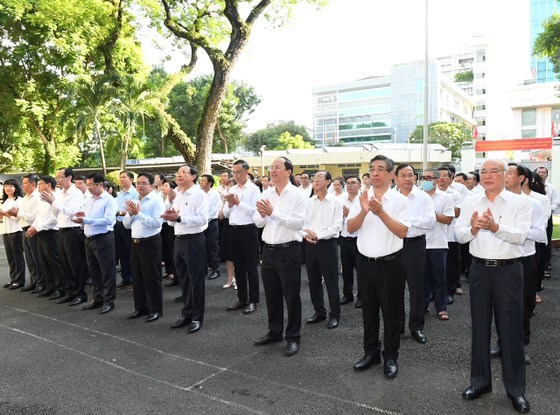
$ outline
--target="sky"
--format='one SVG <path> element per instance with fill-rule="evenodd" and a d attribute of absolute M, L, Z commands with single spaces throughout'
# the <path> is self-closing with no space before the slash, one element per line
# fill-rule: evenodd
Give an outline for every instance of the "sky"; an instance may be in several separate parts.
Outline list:
<path fill-rule="evenodd" d="M 279 29 L 272 29 L 263 18 L 255 25 L 249 42 L 234 70 L 232 78 L 252 85 L 263 101 L 249 119 L 247 131 L 251 132 L 264 127 L 269 123 L 281 120 L 293 120 L 311 129 L 312 123 L 312 88 L 345 82 L 376 75 L 388 75 L 392 64 L 424 59 L 426 0 L 331 0 L 327 6 L 319 10 L 306 6 L 298 7 L 291 22 Z M 497 43 L 504 56 L 527 56 L 529 48 L 529 0 L 428 0 L 429 58 L 443 56 L 459 50 L 475 35 L 488 34 Z M 154 64 L 159 63 L 166 51 L 153 49 L 150 42 L 144 41 L 148 62 Z M 202 57 L 191 77 L 211 72 L 209 61 Z M 182 59 L 176 54 L 167 64 L 168 70 L 174 70 L 181 65 Z"/>

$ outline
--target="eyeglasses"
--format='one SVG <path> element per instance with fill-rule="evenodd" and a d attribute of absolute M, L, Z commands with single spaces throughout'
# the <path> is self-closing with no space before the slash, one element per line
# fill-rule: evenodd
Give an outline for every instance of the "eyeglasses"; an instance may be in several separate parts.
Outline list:
<path fill-rule="evenodd" d="M 496 175 L 503 171 L 504 171 L 504 169 L 498 168 L 494 168 L 488 170 L 484 169 L 480 171 L 480 175 L 488 175 L 488 174 L 492 175 Z"/>
<path fill-rule="evenodd" d="M 286 167 L 283 166 L 277 165 L 273 165 L 269 167 L 269 170 L 275 170 L 277 171 L 282 170 Z"/>
<path fill-rule="evenodd" d="M 388 170 L 382 167 L 376 168 L 377 167 L 372 167 L 368 170 L 371 172 L 383 173 L 387 171 Z"/>
<path fill-rule="evenodd" d="M 346 182 L 347 185 L 356 185 L 360 184 L 357 182 L 353 182 L 353 181 L 351 182 Z"/>
<path fill-rule="evenodd" d="M 435 178 L 436 177 L 428 176 L 422 176 L 421 175 L 420 180 L 434 180 Z"/>
<path fill-rule="evenodd" d="M 148 182 L 137 182 L 137 186 L 148 186 L 151 184 Z"/>

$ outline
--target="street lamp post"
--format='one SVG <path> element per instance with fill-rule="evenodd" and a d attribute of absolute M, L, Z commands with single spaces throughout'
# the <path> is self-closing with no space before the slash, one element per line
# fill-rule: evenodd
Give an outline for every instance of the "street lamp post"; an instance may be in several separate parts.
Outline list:
<path fill-rule="evenodd" d="M 423 140 L 422 154 L 423 168 L 425 171 L 428 167 L 428 101 L 428 0 L 426 0 L 425 3 L 425 56 L 424 79 L 424 107 Z"/>
<path fill-rule="evenodd" d="M 266 148 L 266 145 L 262 145 L 260 148 L 261 160 L 261 176 L 265 176 L 264 165 L 264 152 Z"/>

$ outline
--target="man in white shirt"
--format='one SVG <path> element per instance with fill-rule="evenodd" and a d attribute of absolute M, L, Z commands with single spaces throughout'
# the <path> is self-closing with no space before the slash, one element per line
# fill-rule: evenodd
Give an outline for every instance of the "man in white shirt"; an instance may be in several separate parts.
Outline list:
<path fill-rule="evenodd" d="M 253 220 L 256 209 L 255 204 L 261 193 L 258 187 L 248 179 L 249 164 L 243 160 L 236 160 L 233 165 L 233 174 L 237 184 L 231 188 L 225 198 L 227 202 L 224 208 L 224 216 L 229 218 L 230 234 L 230 241 L 236 278 L 238 299 L 233 305 L 227 307 L 227 311 L 243 310 L 242 314 L 249 314 L 255 311 L 259 302 L 259 277 L 257 267 L 258 231 Z"/>
<path fill-rule="evenodd" d="M 204 231 L 208 225 L 208 199 L 206 195 L 196 184 L 198 177 L 198 171 L 193 167 L 185 165 L 178 169 L 176 180 L 177 184 L 180 189 L 176 192 L 176 196 L 170 209 L 166 210 L 162 216 L 163 219 L 169 221 L 174 228 L 175 235 L 174 250 L 174 261 L 178 280 L 180 284 L 183 304 L 180 317 L 170 328 L 179 328 L 189 325 L 188 333 L 197 333 L 203 325 L 205 305 L 206 252 L 206 245 Z"/>
<path fill-rule="evenodd" d="M 328 295 L 330 311 L 327 326 L 330 330 L 338 326 L 340 317 L 340 297 L 338 279 L 338 270 L 337 239 L 342 228 L 343 212 L 343 206 L 341 200 L 332 193 L 328 193 L 327 188 L 332 181 L 330 173 L 325 171 L 315 172 L 313 183 L 314 196 L 308 199 L 306 218 L 303 231 L 306 249 L 306 266 L 309 283 L 310 294 L 315 314 L 306 320 L 306 324 L 314 324 L 326 320 L 326 314 L 322 284 L 324 280 Z"/>
<path fill-rule="evenodd" d="M 138 200 L 127 200 L 124 205 L 127 212 L 123 221 L 124 228 L 131 229 L 132 243 L 130 261 L 132 273 L 135 277 L 133 281 L 133 290 L 135 311 L 127 316 L 127 319 L 135 319 L 147 315 L 145 322 L 151 322 L 157 320 L 163 315 L 163 306 L 161 268 L 162 239 L 160 234 L 163 221 L 161 217 L 165 209 L 163 198 L 151 187 L 155 184 L 154 176 L 145 172 L 140 172 L 137 177 Z"/>
<path fill-rule="evenodd" d="M 504 385 L 514 408 L 519 412 L 529 412 L 529 404 L 524 395 L 526 387 L 526 372 L 524 352 L 523 325 L 523 271 L 520 259 L 523 254 L 522 246 L 529 232 L 532 218 L 532 206 L 529 200 L 504 189 L 508 164 L 499 160 L 487 159 L 481 165 L 480 176 L 485 192 L 474 195 L 466 199 L 455 227 L 458 239 L 462 243 L 470 242 L 470 251 L 473 256 L 470 274 L 470 287 L 472 338 L 471 365 L 471 384 L 463 393 L 463 399 L 472 400 L 492 391 L 492 381 L 490 357 L 490 344 L 492 317 L 494 316 L 502 350 L 502 368 Z"/>
<path fill-rule="evenodd" d="M 414 169 L 410 164 L 400 164 L 396 170 L 396 183 L 400 193 L 408 198 L 410 203 L 411 225 L 404 240 L 404 245 L 401 260 L 409 292 L 410 313 L 409 318 L 409 329 L 413 338 L 420 344 L 426 343 L 427 339 L 423 331 L 425 311 L 424 300 L 424 277 L 426 261 L 426 234 L 434 227 L 436 220 L 434 210 L 434 205 L 431 199 L 426 193 L 415 186 L 416 176 Z M 403 307 L 401 320 L 402 324 L 402 332 L 404 332 L 405 322 L 405 312 Z"/>
<path fill-rule="evenodd" d="M 394 162 L 383 155 L 378 155 L 370 161 L 371 190 L 360 195 L 360 204 L 349 213 L 348 230 L 351 233 L 357 232 L 357 245 L 359 253 L 358 266 L 358 283 L 361 296 L 364 334 L 363 342 L 364 356 L 353 366 L 354 370 L 361 371 L 381 362 L 381 345 L 379 340 L 380 324 L 379 310 L 383 311 L 384 349 L 382 353 L 385 361 L 383 370 L 386 378 L 394 378 L 398 372 L 397 358 L 400 344 L 402 311 L 404 300 L 404 289 L 405 279 L 400 262 L 400 256 L 403 246 L 403 240 L 410 226 L 410 212 L 408 199 L 389 187 L 394 175 Z"/>
<path fill-rule="evenodd" d="M 133 185 L 134 175 L 131 171 L 122 171 L 119 175 L 119 182 L 121 189 L 117 194 L 116 200 L 118 208 L 114 230 L 115 234 L 117 258 L 119 261 L 121 269 L 121 282 L 117 285 L 117 289 L 125 288 L 131 285 L 133 278 L 130 267 L 131 232 L 123 226 L 122 222 L 126 214 L 125 201 L 137 198 L 138 194 Z"/>
<path fill-rule="evenodd" d="M 279 157 L 272 163 L 270 171 L 271 177 L 275 185 L 262 194 L 256 205 L 256 212 L 253 217 L 255 224 L 260 228 L 264 228 L 262 237 L 264 242 L 263 251 L 263 262 L 261 268 L 263 285 L 266 299 L 268 315 L 268 333 L 254 342 L 257 347 L 283 340 L 282 335 L 284 328 L 284 300 L 286 304 L 288 319 L 285 332 L 286 345 L 285 356 L 292 356 L 299 351 L 302 310 L 300 294 L 301 278 L 301 234 L 305 217 L 307 200 L 299 189 L 292 183 L 293 177 L 293 166 L 290 160 L 284 157 Z"/>
<path fill-rule="evenodd" d="M 309 173 L 305 172 L 303 172 L 302 171 L 300 181 L 301 179 L 301 185 L 299 188 L 303 193 L 306 197 L 310 197 L 312 191 L 312 187 Z"/>
<path fill-rule="evenodd" d="M 208 226 L 205 232 L 207 255 L 207 261 L 210 271 L 208 278 L 210 280 L 220 277 L 220 269 L 219 271 L 220 261 L 219 234 L 218 218 L 221 207 L 221 198 L 219 193 L 213 189 L 214 181 L 214 177 L 210 174 L 201 175 L 200 184 L 201 189 L 207 194 L 209 207 Z"/>
<path fill-rule="evenodd" d="M 560 200 L 556 186 L 547 181 L 549 173 L 547 167 L 539 167 L 535 171 L 542 179 L 545 186 L 546 195 L 548 196 L 551 206 L 551 214 L 555 214 L 554 213 L 560 204 Z M 550 264 L 552 252 L 552 242 L 551 244 L 553 226 L 552 215 L 551 215 L 547 224 L 547 239 L 548 243 L 544 251 L 544 258 L 540 258 L 544 264 L 546 276 L 550 277 L 551 264 Z"/>

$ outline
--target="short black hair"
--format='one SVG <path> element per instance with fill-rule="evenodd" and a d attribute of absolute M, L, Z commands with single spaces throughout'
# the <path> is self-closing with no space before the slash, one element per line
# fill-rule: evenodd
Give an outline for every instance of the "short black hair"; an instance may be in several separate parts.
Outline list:
<path fill-rule="evenodd" d="M 451 172 L 447 166 L 441 166 L 437 168 L 438 173 L 439 172 L 443 171 L 447 172 L 448 176 L 448 178 L 453 178 L 453 176 Z"/>
<path fill-rule="evenodd" d="M 92 179 L 95 184 L 103 183 L 104 184 L 105 180 L 104 176 L 101 173 L 95 172 L 91 173 L 85 178 L 88 179 Z"/>
<path fill-rule="evenodd" d="M 246 161 L 242 159 L 238 159 L 232 164 L 235 165 L 241 165 L 244 170 L 247 171 L 249 170 L 249 165 Z"/>
<path fill-rule="evenodd" d="M 149 182 L 150 185 L 153 185 L 155 180 L 154 176 L 151 174 L 147 172 L 141 172 L 136 176 L 138 177 L 142 176 L 147 178 Z"/>
<path fill-rule="evenodd" d="M 211 188 L 212 186 L 213 188 L 215 181 L 214 177 L 210 174 L 204 174 L 200 177 L 203 177 L 207 179 L 207 181 L 211 184 Z"/>
<path fill-rule="evenodd" d="M 37 174 L 33 173 L 29 173 L 29 174 L 23 176 L 23 178 L 29 179 L 28 180 L 28 181 L 34 183 L 36 186 L 39 180 L 39 176 Z"/>
<path fill-rule="evenodd" d="M 468 178 L 466 174 L 461 172 L 459 173 L 458 173 L 454 176 L 457 177 L 462 177 L 464 181 L 465 179 L 465 182 Z"/>
<path fill-rule="evenodd" d="M 403 169 L 409 167 L 412 169 L 414 174 L 416 174 L 414 167 L 411 164 L 407 163 L 399 163 L 395 171 L 395 175 L 398 176 L 399 172 Z"/>
<path fill-rule="evenodd" d="M 391 173 L 394 169 L 395 164 L 393 160 L 381 154 L 379 154 L 370 160 L 370 168 L 374 161 L 383 161 L 386 163 L 387 171 Z"/>
<path fill-rule="evenodd" d="M 361 185 L 361 180 L 358 176 L 354 175 L 351 175 L 346 178 L 346 182 L 348 182 L 348 180 L 353 178 L 357 180 L 359 185 L 360 183 Z"/>
<path fill-rule="evenodd" d="M 56 179 L 53 177 L 49 175 L 43 175 L 45 176 L 41 176 L 39 180 L 44 182 L 46 184 L 50 184 L 52 189 L 54 190 L 56 187 Z"/>
<path fill-rule="evenodd" d="M 86 176 L 82 174 L 78 174 L 80 175 L 76 175 L 74 178 L 75 182 L 77 180 L 85 181 L 86 180 Z"/>
<path fill-rule="evenodd" d="M 61 168 L 59 169 L 63 171 L 64 177 L 67 177 L 72 176 L 72 181 L 74 181 L 74 173 L 72 168 Z"/>
<path fill-rule="evenodd" d="M 537 167 L 537 169 L 533 172 L 538 173 L 539 168 L 540 169 L 542 169 L 546 170 L 547 176 L 549 173 L 548 168 L 544 166 Z"/>
<path fill-rule="evenodd" d="M 119 178 L 123 173 L 126 174 L 133 182 L 134 178 L 134 174 L 130 171 L 129 171 L 124 170 L 119 173 Z"/>

